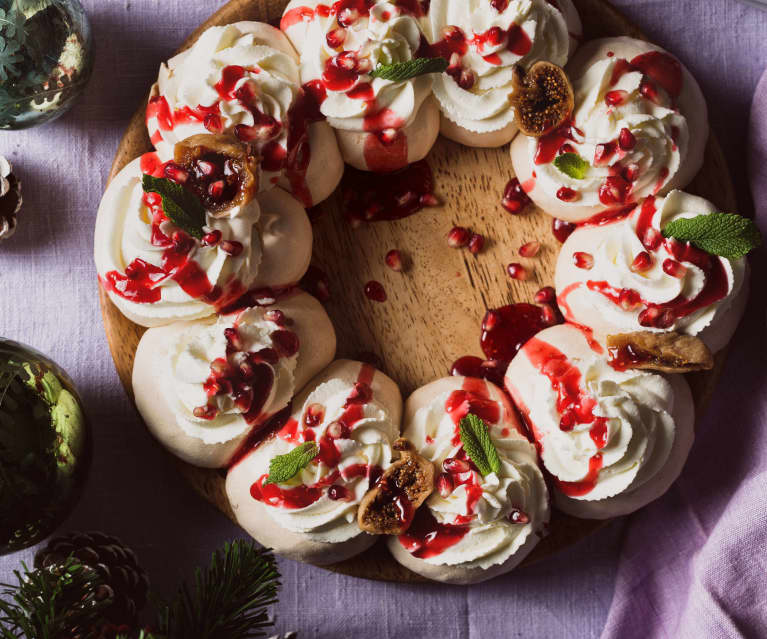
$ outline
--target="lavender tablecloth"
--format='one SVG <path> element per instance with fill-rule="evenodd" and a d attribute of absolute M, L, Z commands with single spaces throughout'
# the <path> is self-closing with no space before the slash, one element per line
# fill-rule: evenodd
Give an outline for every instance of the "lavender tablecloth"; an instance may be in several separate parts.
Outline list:
<path fill-rule="evenodd" d="M 595 637 L 609 637 L 764 637 L 767 630 L 748 609 L 766 610 L 767 573 L 764 542 L 753 531 L 765 528 L 765 502 L 753 498 L 762 488 L 749 468 L 765 467 L 765 406 L 754 403 L 762 383 L 764 303 L 754 302 L 736 341 L 721 391 L 704 423 L 684 477 L 666 498 L 636 516 L 616 522 L 589 539 L 547 561 L 478 587 L 407 586 L 358 580 L 282 560 L 284 589 L 276 611 L 279 630 L 297 629 L 302 637 L 364 636 L 375 639 L 402 633 L 439 639 L 514 637 L 570 638 Z M 223 541 L 241 535 L 237 528 L 195 495 L 166 463 L 123 395 L 108 352 L 98 308 L 95 272 L 92 262 L 92 229 L 98 203 L 118 139 L 159 65 L 199 23 L 223 2 L 196 0 L 82 0 L 94 25 L 97 48 L 96 72 L 82 102 L 66 117 L 48 126 L 26 132 L 0 133 L 0 152 L 11 159 L 24 183 L 25 201 L 16 237 L 0 246 L 0 335 L 28 343 L 51 355 L 71 373 L 80 388 L 96 432 L 97 456 L 86 495 L 64 528 L 103 530 L 118 534 L 136 549 L 159 592 L 166 592 Z M 709 102 L 713 127 L 725 147 L 744 212 L 751 206 L 746 169 L 747 121 L 754 88 L 767 63 L 767 12 L 726 0 L 619 0 L 615 2 L 657 41 L 679 55 L 699 79 Z M 763 86 L 765 105 L 762 110 L 761 202 L 767 195 L 767 86 Z M 0 558 L 0 582 L 32 552 Z M 754 288 L 763 298 L 763 267 L 757 259 Z M 740 581 L 738 571 L 747 569 L 762 580 Z M 729 608 L 734 597 L 742 602 L 737 612 Z M 761 427 L 761 444 L 753 438 Z"/>

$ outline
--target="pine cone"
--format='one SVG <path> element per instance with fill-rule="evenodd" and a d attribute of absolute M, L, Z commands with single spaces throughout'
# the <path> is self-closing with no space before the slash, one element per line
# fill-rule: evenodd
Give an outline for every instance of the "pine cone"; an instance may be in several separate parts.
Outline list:
<path fill-rule="evenodd" d="M 16 229 L 17 223 L 17 214 L 20 209 L 22 204 L 21 187 L 21 183 L 12 172 L 12 166 L 8 160 L 0 155 L 0 240 L 6 239 L 12 236 Z"/>
<path fill-rule="evenodd" d="M 74 533 L 52 538 L 47 545 L 35 554 L 35 568 L 43 568 L 58 564 L 71 555 L 98 572 L 107 586 L 111 588 L 114 594 L 114 601 L 104 612 L 103 617 L 114 626 L 134 626 L 139 612 L 145 606 L 149 587 L 147 575 L 139 565 L 133 551 L 125 546 L 117 538 L 98 532 Z"/>

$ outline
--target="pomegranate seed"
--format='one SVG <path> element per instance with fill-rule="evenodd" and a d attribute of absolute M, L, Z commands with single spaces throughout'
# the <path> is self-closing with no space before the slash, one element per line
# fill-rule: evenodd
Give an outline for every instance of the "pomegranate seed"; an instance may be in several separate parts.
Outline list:
<path fill-rule="evenodd" d="M 475 255 L 481 252 L 484 246 L 485 238 L 480 234 L 473 233 L 469 241 L 468 248 L 471 253 Z"/>
<path fill-rule="evenodd" d="M 329 499 L 334 500 L 340 500 L 349 501 L 351 498 L 349 490 L 345 487 L 336 485 L 334 484 L 329 487 L 328 491 L 328 495 Z"/>
<path fill-rule="evenodd" d="M 347 35 L 347 31 L 343 28 L 337 28 L 328 32 L 326 36 L 327 45 L 335 49 L 341 47 L 345 40 Z"/>
<path fill-rule="evenodd" d="M 594 162 L 594 166 L 606 166 L 615 153 L 617 148 L 617 142 L 611 141 L 610 142 L 599 144 L 595 147 Z"/>
<path fill-rule="evenodd" d="M 452 248 L 462 248 L 468 246 L 470 239 L 470 234 L 469 230 L 463 227 L 454 226 L 449 232 L 447 238 L 448 245 Z"/>
<path fill-rule="evenodd" d="M 282 357 L 291 357 L 298 352 L 300 345 L 299 339 L 295 332 L 283 329 L 281 329 L 271 333 L 270 337 L 274 348 Z"/>
<path fill-rule="evenodd" d="M 187 253 L 191 251 L 194 246 L 194 241 L 189 236 L 182 232 L 177 231 L 172 234 L 171 239 L 175 251 L 179 253 Z"/>
<path fill-rule="evenodd" d="M 378 136 L 381 141 L 384 145 L 391 145 L 397 138 L 398 134 L 398 130 L 394 128 L 386 128 L 381 131 Z"/>
<path fill-rule="evenodd" d="M 568 187 L 562 187 L 556 192 L 556 197 L 562 201 L 569 202 L 575 201 L 580 198 L 578 192 Z"/>
<path fill-rule="evenodd" d="M 215 375 L 219 376 L 227 373 L 229 366 L 227 360 L 223 358 L 216 358 L 210 365 L 211 372 Z M 233 331 L 236 335 L 236 329 L 225 329 L 224 333 L 227 340 L 231 342 L 229 335 L 226 331 Z"/>
<path fill-rule="evenodd" d="M 245 379 L 249 379 L 253 377 L 255 373 L 255 370 L 248 360 L 247 360 L 240 363 L 238 367 L 241 374 Z"/>
<path fill-rule="evenodd" d="M 230 256 L 235 257 L 241 254 L 243 250 L 243 246 L 240 242 L 227 240 L 220 243 L 220 247 L 222 251 L 230 255 Z"/>
<path fill-rule="evenodd" d="M 594 261 L 593 256 L 589 253 L 579 251 L 573 254 L 573 261 L 576 267 L 582 269 L 586 270 L 590 270 L 593 266 Z"/>
<path fill-rule="evenodd" d="M 212 420 L 217 416 L 218 410 L 214 406 L 206 405 L 204 406 L 195 407 L 193 411 L 194 416 L 200 419 Z"/>
<path fill-rule="evenodd" d="M 189 178 L 189 173 L 185 169 L 174 163 L 169 163 L 165 165 L 164 172 L 166 177 L 178 183 L 183 184 L 187 182 Z"/>
<path fill-rule="evenodd" d="M 344 424 L 338 421 L 334 421 L 328 426 L 327 431 L 328 436 L 333 439 L 348 439 L 350 434 L 350 429 Z"/>
<path fill-rule="evenodd" d="M 347 27 L 355 23 L 359 19 L 360 15 L 359 11 L 355 8 L 348 8 L 348 7 L 341 10 L 337 16 L 337 20 L 338 24 L 342 27 Z"/>
<path fill-rule="evenodd" d="M 520 509 L 514 508 L 509 514 L 508 518 L 511 523 L 520 524 L 526 524 L 530 522 L 530 519 L 528 515 Z"/>
<path fill-rule="evenodd" d="M 221 117 L 217 114 L 211 114 L 206 115 L 203 121 L 203 124 L 206 129 L 207 130 L 212 133 L 222 133 L 224 128 L 223 123 Z"/>
<path fill-rule="evenodd" d="M 678 278 L 683 278 L 687 271 L 687 267 L 675 260 L 668 258 L 663 261 L 662 267 L 664 272 L 673 277 Z"/>
<path fill-rule="evenodd" d="M 253 403 L 254 397 L 254 393 L 252 387 L 248 385 L 241 385 L 233 394 L 234 404 L 241 412 L 246 413 L 249 411 Z"/>
<path fill-rule="evenodd" d="M 507 272 L 509 276 L 513 279 L 520 280 L 522 281 L 527 280 L 529 275 L 527 269 L 519 263 L 510 263 L 507 267 Z"/>
<path fill-rule="evenodd" d="M 463 31 L 459 27 L 451 25 L 443 28 L 441 32 L 442 38 L 449 41 L 463 41 L 465 38 Z"/>
<path fill-rule="evenodd" d="M 448 69 L 448 73 L 453 73 L 457 72 L 460 73 L 461 67 L 461 54 L 455 52 L 450 55 Z"/>
<path fill-rule="evenodd" d="M 288 322 L 286 317 L 283 311 L 277 309 L 273 309 L 265 312 L 264 317 L 267 321 L 273 322 L 279 326 L 285 326 Z"/>
<path fill-rule="evenodd" d="M 626 201 L 630 189 L 630 185 L 626 180 L 619 176 L 608 176 L 600 186 L 598 192 L 600 202 L 606 205 L 621 204 Z"/>
<path fill-rule="evenodd" d="M 521 213 L 531 202 L 530 198 L 523 190 L 519 181 L 517 178 L 512 178 L 507 184 L 504 191 L 504 195 L 501 204 L 510 213 L 515 215 Z"/>
<path fill-rule="evenodd" d="M 639 165 L 635 163 L 631 163 L 625 167 L 621 173 L 621 175 L 626 181 L 631 182 L 635 182 L 639 175 L 640 169 Z"/>
<path fill-rule="evenodd" d="M 242 343 L 237 328 L 229 327 L 224 330 L 224 335 L 226 339 L 230 346 L 236 350 L 242 350 Z"/>
<path fill-rule="evenodd" d="M 575 224 L 557 218 L 552 219 L 552 233 L 560 243 L 564 243 L 576 228 Z"/>
<path fill-rule="evenodd" d="M 646 230 L 643 238 L 641 238 L 643 244 L 648 250 L 653 251 L 657 249 L 660 245 L 662 241 L 662 235 L 656 228 L 651 227 Z"/>
<path fill-rule="evenodd" d="M 645 251 L 641 251 L 641 252 L 637 254 L 632 263 L 630 268 L 633 272 L 637 273 L 641 273 L 647 271 L 651 267 L 653 262 L 652 258 L 649 253 Z"/>
<path fill-rule="evenodd" d="M 609 106 L 618 106 L 624 103 L 628 97 L 628 93 L 624 90 L 614 90 L 609 92 L 604 96 L 605 103 Z"/>
<path fill-rule="evenodd" d="M 622 150 L 626 151 L 630 150 L 634 148 L 636 144 L 636 139 L 634 135 L 628 128 L 625 127 L 621 129 L 618 140 L 619 140 L 619 145 Z"/>
<path fill-rule="evenodd" d="M 469 90 L 473 87 L 476 81 L 474 72 L 469 69 L 463 69 L 460 74 L 457 80 L 459 87 L 465 90 Z"/>
<path fill-rule="evenodd" d="M 482 331 L 485 332 L 492 331 L 502 320 L 501 316 L 499 312 L 495 310 L 489 310 L 486 314 L 483 320 L 482 327 Z"/>
<path fill-rule="evenodd" d="M 659 103 L 659 95 L 658 90 L 654 83 L 650 81 L 645 77 L 642 81 L 640 87 L 640 94 L 647 99 L 655 103 Z"/>
<path fill-rule="evenodd" d="M 540 242 L 536 241 L 531 241 L 522 245 L 519 249 L 518 254 L 522 257 L 529 258 L 533 258 L 539 253 L 541 246 Z"/>
<path fill-rule="evenodd" d="M 632 289 L 625 288 L 621 290 L 619 297 L 619 303 L 622 309 L 626 311 L 632 311 L 641 305 L 641 298 L 638 292 Z"/>
<path fill-rule="evenodd" d="M 447 473 L 442 473 L 438 476 L 437 483 L 437 489 L 441 497 L 446 498 L 453 492 L 454 488 L 454 483 L 451 475 Z"/>
<path fill-rule="evenodd" d="M 399 250 L 394 249 L 388 252 L 385 257 L 385 261 L 388 267 L 395 271 L 399 272 L 403 270 L 402 256 Z"/>
<path fill-rule="evenodd" d="M 222 236 L 221 231 L 217 230 L 214 230 L 210 232 L 203 235 L 201 242 L 204 246 L 215 246 L 221 240 Z"/>
<path fill-rule="evenodd" d="M 334 62 L 334 65 L 341 69 L 348 71 L 356 71 L 358 64 L 357 54 L 351 51 L 346 51 L 339 54 L 333 58 Z"/>
<path fill-rule="evenodd" d="M 554 288 L 550 286 L 547 286 L 542 288 L 535 294 L 534 299 L 535 302 L 540 304 L 547 303 L 554 303 L 556 295 Z"/>
<path fill-rule="evenodd" d="M 217 171 L 216 167 L 213 163 L 203 160 L 199 160 L 196 164 L 197 169 L 199 170 L 201 174 L 206 176 L 210 176 L 214 175 Z"/>
<path fill-rule="evenodd" d="M 471 467 L 467 461 L 456 458 L 446 458 L 442 464 L 443 470 L 448 473 L 454 474 L 458 474 L 470 471 Z"/>
<path fill-rule="evenodd" d="M 439 205 L 440 203 L 438 199 L 433 193 L 427 193 L 420 196 L 419 202 L 422 207 L 434 207 Z"/>
<path fill-rule="evenodd" d="M 306 409 L 303 420 L 305 426 L 312 428 L 315 428 L 323 422 L 325 414 L 325 408 L 322 404 L 316 403 L 312 403 Z"/>
<path fill-rule="evenodd" d="M 669 309 L 662 309 L 655 307 L 649 307 L 640 313 L 638 318 L 639 324 L 646 327 L 665 328 L 670 328 L 673 324 L 675 319 L 673 312 Z"/>
<path fill-rule="evenodd" d="M 557 313 L 554 308 L 551 304 L 546 303 L 541 305 L 541 310 L 542 318 L 545 324 L 552 326 L 559 323 L 559 318 Z"/>
<path fill-rule="evenodd" d="M 559 149 L 558 154 L 560 155 L 568 153 L 577 153 L 577 151 L 573 145 L 569 143 L 564 143 Z"/>
<path fill-rule="evenodd" d="M 208 187 L 208 192 L 209 196 L 215 200 L 220 199 L 223 195 L 225 186 L 225 182 L 222 180 L 216 180 L 218 181 L 211 182 Z"/>

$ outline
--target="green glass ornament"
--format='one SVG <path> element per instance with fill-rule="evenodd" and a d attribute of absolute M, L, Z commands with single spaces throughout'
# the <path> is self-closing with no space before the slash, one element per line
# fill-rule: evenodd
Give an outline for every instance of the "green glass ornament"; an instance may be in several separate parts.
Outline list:
<path fill-rule="evenodd" d="M 82 92 L 91 74 L 93 66 L 93 50 L 90 26 L 86 15 L 78 0 L 0 0 L 0 129 L 18 129 L 30 127 L 52 120 L 67 111 Z"/>
<path fill-rule="evenodd" d="M 81 493 L 90 466 L 92 445 L 90 430 L 77 392 L 71 380 L 64 371 L 44 355 L 22 344 L 0 338 L 0 555 L 33 545 L 53 532 L 73 508 Z"/>

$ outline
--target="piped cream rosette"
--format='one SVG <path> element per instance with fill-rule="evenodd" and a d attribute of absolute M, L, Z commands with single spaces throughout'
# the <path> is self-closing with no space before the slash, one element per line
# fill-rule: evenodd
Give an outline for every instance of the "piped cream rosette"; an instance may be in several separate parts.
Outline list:
<path fill-rule="evenodd" d="M 289 41 L 279 29 L 257 22 L 239 22 L 225 26 L 214 26 L 206 30 L 192 47 L 161 65 L 158 80 L 153 88 L 146 114 L 147 129 L 152 142 L 163 160 L 172 159 L 175 144 L 194 135 L 208 133 L 228 133 L 251 145 L 261 160 L 260 190 L 266 190 L 277 184 L 290 192 L 307 207 L 319 203 L 333 192 L 343 174 L 343 163 L 332 129 L 316 115 L 314 96 L 303 91 L 299 76 L 299 58 Z"/>
<path fill-rule="evenodd" d="M 226 492 L 238 523 L 260 543 L 289 558 L 317 564 L 327 564 L 348 558 L 366 549 L 375 542 L 376 536 L 361 532 L 356 517 L 359 502 L 392 461 L 392 445 L 398 436 L 403 403 L 397 385 L 381 372 L 366 364 L 345 360 L 337 360 L 311 381 L 293 403 L 293 413 L 283 426 L 260 443 L 229 470 L 226 482 Z M 320 452 L 316 459 L 285 483 L 265 483 L 270 471 L 270 462 L 275 456 L 287 454 L 306 441 L 316 441 Z"/>
<path fill-rule="evenodd" d="M 554 502 L 561 510 L 578 517 L 603 519 L 627 514 L 662 496 L 680 473 L 693 443 L 694 407 L 688 384 L 681 375 L 664 376 L 639 370 L 615 371 L 584 332 L 570 323 L 546 329 L 527 341 L 512 361 L 506 373 L 505 384 L 537 443 L 543 464 L 552 477 Z"/>
<path fill-rule="evenodd" d="M 295 284 L 307 270 L 311 256 L 312 228 L 305 211 L 293 197 L 279 189 L 273 189 L 223 212 L 206 212 L 205 234 L 211 239 L 195 239 L 176 226 L 165 216 L 159 196 L 145 193 L 142 186 L 143 175 L 161 171 L 159 159 L 153 152 L 131 162 L 110 182 L 100 204 L 95 227 L 94 256 L 100 280 L 111 300 L 128 319 L 143 326 L 157 326 L 180 320 L 190 320 L 209 316 L 231 304 L 247 290 L 256 287 L 281 287 Z"/>
<path fill-rule="evenodd" d="M 747 297 L 747 263 L 745 258 L 731 260 L 706 253 L 688 244 L 662 237 L 661 229 L 674 220 L 715 213 L 718 209 L 708 200 L 679 191 L 672 191 L 666 197 L 648 197 L 628 216 L 603 225 L 581 227 L 572 233 L 561 248 L 557 263 L 555 280 L 559 306 L 566 320 L 591 328 L 596 339 L 603 344 L 607 335 L 645 331 L 663 332 L 671 330 L 700 337 L 713 352 L 720 350 L 731 338 L 742 315 Z"/>
<path fill-rule="evenodd" d="M 507 397 L 494 385 L 484 380 L 460 377 L 451 377 L 435 381 L 415 391 L 405 404 L 403 436 L 411 441 L 421 455 L 433 462 L 441 473 L 437 481 L 437 488 L 416 513 L 413 523 L 404 535 L 389 538 L 388 546 L 396 560 L 411 570 L 428 578 L 449 583 L 476 583 L 510 571 L 531 552 L 539 540 L 549 515 L 548 492 L 537 461 L 535 449 L 523 433 L 523 429 Z M 471 412 L 484 420 L 501 461 L 501 471 L 483 476 L 471 463 L 462 445 L 459 432 L 459 422 Z"/>
<path fill-rule="evenodd" d="M 301 55 L 301 79 L 305 86 L 313 87 L 321 102 L 320 110 L 335 130 L 344 160 L 358 169 L 384 172 L 396 170 L 425 157 L 435 142 L 439 132 L 439 109 L 431 94 L 432 76 L 424 75 L 398 82 L 370 77 L 370 72 L 380 65 L 407 61 L 417 57 L 421 41 L 421 34 L 416 15 L 411 13 L 405 4 L 379 0 L 368 3 L 335 2 L 329 5 L 319 0 L 291 0 L 284 11 L 281 27 Z"/>
<path fill-rule="evenodd" d="M 457 142 L 474 147 L 496 147 L 508 143 L 518 132 L 514 111 L 509 98 L 512 88 L 513 67 L 519 64 L 526 69 L 536 62 L 544 60 L 563 67 L 576 46 L 581 34 L 581 22 L 571 0 L 559 0 L 555 3 L 544 0 L 504 0 L 493 2 L 486 0 L 432 0 L 428 14 L 420 20 L 433 55 L 439 54 L 450 60 L 448 71 L 434 78 L 433 91 L 441 109 L 441 134 Z"/>
<path fill-rule="evenodd" d="M 575 92 L 575 108 L 572 120 L 543 138 L 519 136 L 511 145 L 511 155 L 515 173 L 522 187 L 534 203 L 552 216 L 574 222 L 585 221 L 605 211 L 619 210 L 652 195 L 664 195 L 673 189 L 686 187 L 700 169 L 709 132 L 706 103 L 695 79 L 677 59 L 659 47 L 643 41 L 620 37 L 592 41 L 580 48 L 566 68 Z"/>
<path fill-rule="evenodd" d="M 264 427 L 274 415 L 287 408 L 294 394 L 331 361 L 335 353 L 336 338 L 332 324 L 320 303 L 305 292 L 293 291 L 267 307 L 249 307 L 230 314 L 191 322 L 180 322 L 147 330 L 138 345 L 133 370 L 133 388 L 137 407 L 151 433 L 172 453 L 186 462 L 203 467 L 225 467 L 249 435 Z"/>

